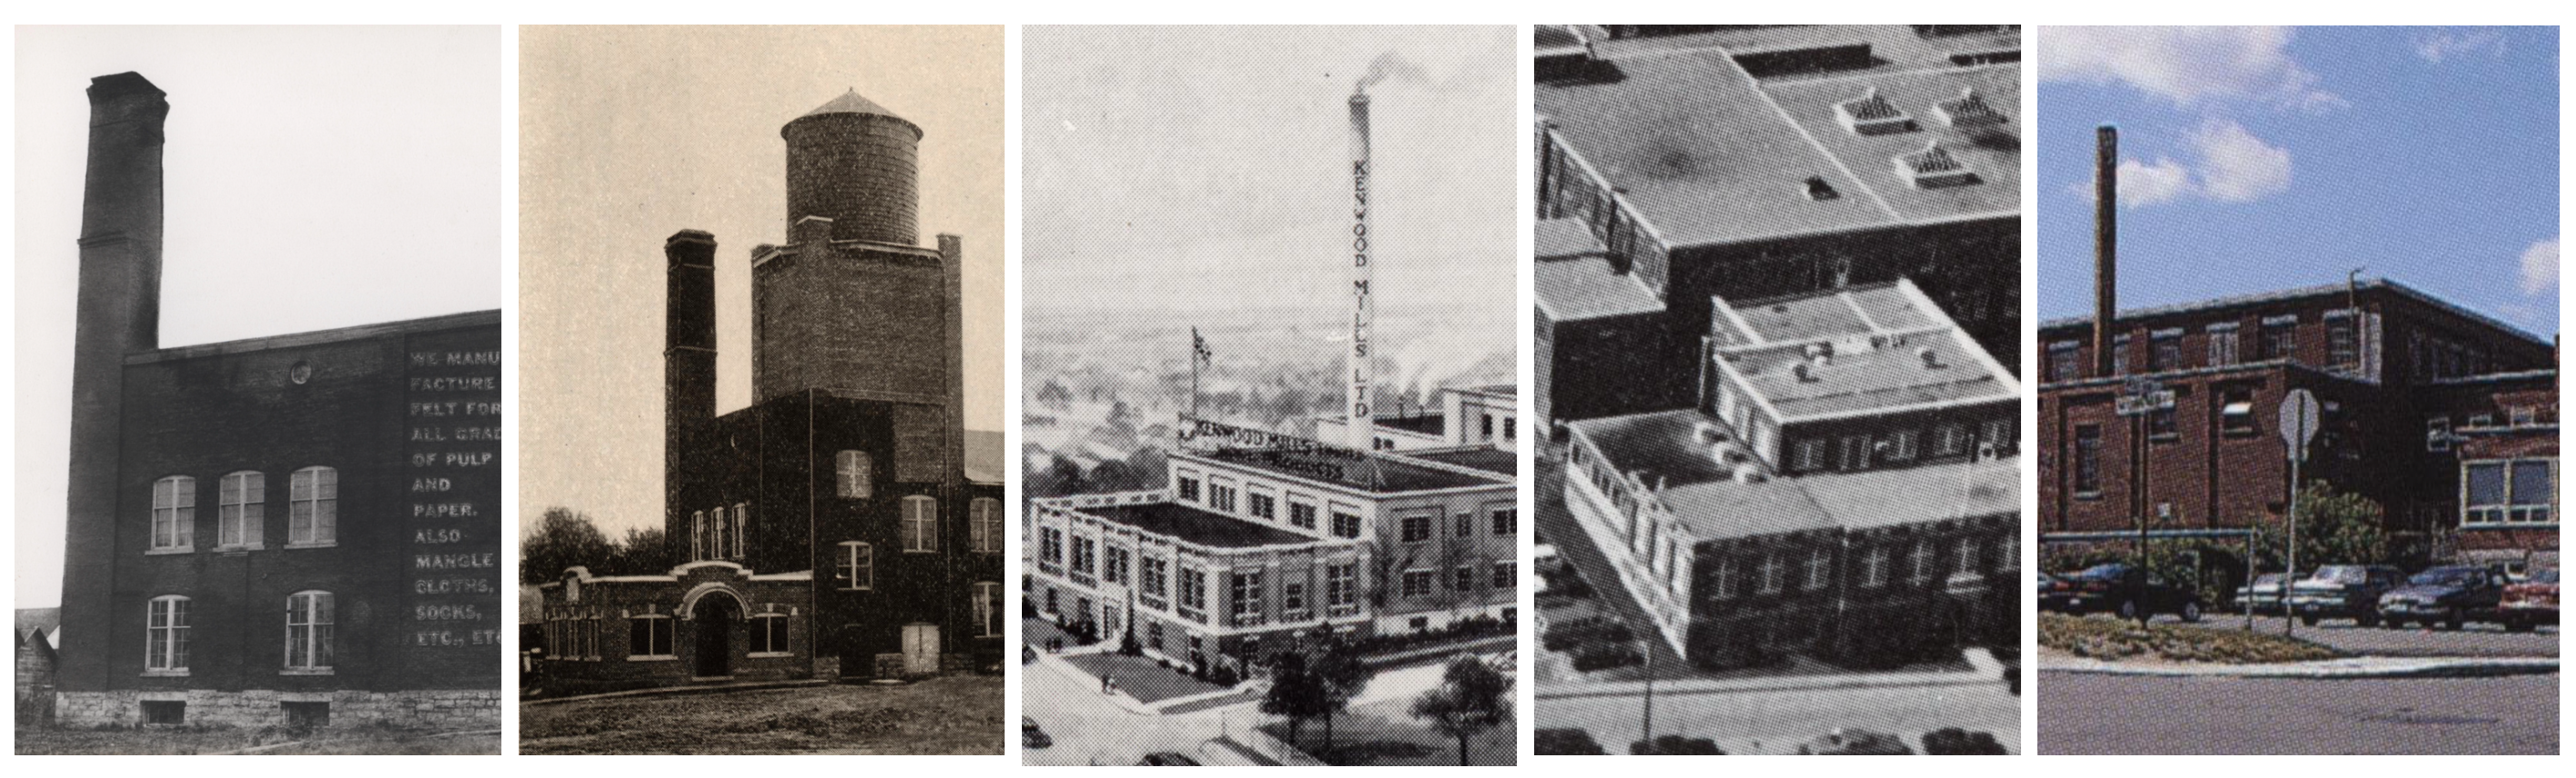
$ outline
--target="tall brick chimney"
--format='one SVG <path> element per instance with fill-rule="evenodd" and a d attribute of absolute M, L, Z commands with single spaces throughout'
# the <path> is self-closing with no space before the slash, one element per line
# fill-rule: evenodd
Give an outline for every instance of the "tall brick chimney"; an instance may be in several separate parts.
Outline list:
<path fill-rule="evenodd" d="M 2116 126 L 2105 124 L 2097 128 L 2095 248 L 2095 293 L 2092 335 L 2093 375 L 2097 378 L 2113 374 L 2115 341 L 2112 332 L 2116 316 L 2117 284 L 2116 241 L 2117 175 L 2118 155 Z"/>
<path fill-rule="evenodd" d="M 681 506 L 675 489 L 686 481 L 681 471 L 695 462 L 679 454 L 701 450 L 700 443 L 714 417 L 716 402 L 716 348 L 714 259 L 717 243 L 709 232 L 684 229 L 666 239 L 667 285 L 667 312 L 665 360 L 666 406 L 665 422 L 666 506 Z M 686 533 L 671 533 L 666 542 L 675 543 L 673 559 L 686 559 Z M 551 576 L 561 571 L 544 571 Z"/>
<path fill-rule="evenodd" d="M 62 606 L 67 623 L 102 625 L 111 623 L 112 565 L 81 563 L 139 551 L 123 547 L 115 532 L 120 484 L 121 403 L 125 356 L 156 348 L 162 258 L 164 126 L 169 107 L 163 91 L 135 72 L 95 77 L 87 91 L 91 109 L 79 258 L 67 512 L 66 561 Z M 96 628 L 67 630 L 58 676 L 59 689 L 72 690 L 105 689 L 109 636 Z"/>

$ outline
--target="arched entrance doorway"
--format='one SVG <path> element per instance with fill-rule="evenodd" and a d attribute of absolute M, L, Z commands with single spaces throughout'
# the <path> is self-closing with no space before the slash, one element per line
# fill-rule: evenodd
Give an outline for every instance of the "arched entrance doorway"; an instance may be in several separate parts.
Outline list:
<path fill-rule="evenodd" d="M 698 599 L 691 614 L 695 632 L 694 650 L 695 676 L 708 678 L 729 677 L 734 634 L 741 619 L 740 609 L 731 596 L 705 596 Z"/>

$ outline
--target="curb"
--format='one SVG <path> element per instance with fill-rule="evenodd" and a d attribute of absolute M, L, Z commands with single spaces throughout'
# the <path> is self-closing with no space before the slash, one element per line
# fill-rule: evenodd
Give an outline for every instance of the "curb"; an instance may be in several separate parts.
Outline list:
<path fill-rule="evenodd" d="M 2140 666 L 2090 660 L 2042 662 L 2037 668 L 2043 672 L 2054 672 L 2128 676 L 2325 679 L 2484 677 L 2559 673 L 2557 658 L 2532 657 L 2520 658 L 2399 659 L 2367 658 L 2257 665 L 2248 664 Z"/>

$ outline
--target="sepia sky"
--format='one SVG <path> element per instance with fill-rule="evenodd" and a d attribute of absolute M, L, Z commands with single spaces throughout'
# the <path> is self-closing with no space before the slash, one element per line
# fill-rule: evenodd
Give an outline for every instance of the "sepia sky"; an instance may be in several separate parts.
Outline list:
<path fill-rule="evenodd" d="M 1023 289 L 1030 340 L 1058 316 L 1154 319 L 1210 324 L 1330 323 L 1348 307 L 1347 250 L 1351 220 L 1346 98 L 1374 60 L 1394 63 L 1391 77 L 1372 88 L 1372 228 L 1378 307 L 1389 316 L 1432 314 L 1449 325 L 1456 349 L 1509 353 L 1513 343 L 1518 211 L 1516 164 L 1526 130 L 1517 124 L 1517 41 L 1512 27 L 1030 27 L 1023 29 Z"/>
<path fill-rule="evenodd" d="M 506 123 L 500 28 L 25 27 L 15 30 L 15 533 L 15 601 L 18 607 L 50 607 L 60 602 L 73 318 L 91 77 L 136 71 L 167 93 L 164 266 L 160 346 L 181 346 L 502 307 Z"/>
<path fill-rule="evenodd" d="M 921 127 L 919 239 L 932 247 L 939 232 L 962 235 L 965 255 L 966 427 L 1001 430 L 1003 38 L 1001 27 L 521 27 L 520 31 L 521 171 L 519 511 L 523 529 L 551 505 L 588 513 L 611 537 L 661 524 L 665 239 L 684 228 L 711 231 L 717 240 L 719 413 L 742 409 L 750 402 L 749 256 L 758 243 L 786 243 L 783 124 L 851 90 Z"/>

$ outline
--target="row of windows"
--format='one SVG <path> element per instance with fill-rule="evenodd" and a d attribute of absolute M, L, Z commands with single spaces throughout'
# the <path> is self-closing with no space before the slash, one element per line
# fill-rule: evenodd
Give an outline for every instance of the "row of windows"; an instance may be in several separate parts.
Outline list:
<path fill-rule="evenodd" d="M 2469 462 L 2463 466 L 2463 524 L 2554 524 L 2556 459 L 2526 459 L 2517 460 Z"/>
<path fill-rule="evenodd" d="M 1181 502 L 1198 504 L 1210 511 L 1276 522 L 1278 499 L 1264 487 L 1255 487 L 1247 493 L 1238 490 L 1233 479 L 1217 478 L 1204 481 L 1194 473 L 1183 471 L 1175 479 L 1177 500 Z M 1288 497 L 1289 525 L 1298 529 L 1317 530 L 1319 508 L 1308 497 L 1292 493 Z M 1358 514 L 1337 509 L 1332 512 L 1331 535 L 1355 540 L 1363 535 L 1363 521 Z M 1238 504 L 1249 507 L 1238 514 Z M 1238 497 L 1248 498 L 1239 503 Z"/>
<path fill-rule="evenodd" d="M 337 473 L 335 468 L 315 466 L 292 471 L 288 499 L 288 545 L 292 547 L 336 544 Z M 265 473 L 244 470 L 220 477 L 217 550 L 263 548 L 267 502 Z M 149 549 L 160 552 L 194 551 L 197 492 L 196 478 L 185 476 L 168 476 L 155 481 L 152 488 Z"/>
<path fill-rule="evenodd" d="M 725 509 L 719 508 L 709 513 L 693 514 L 693 525 L 701 539 L 693 544 L 701 559 L 740 559 L 744 554 L 745 525 L 749 522 L 748 505 L 736 504 L 729 524 Z M 935 553 L 938 549 L 938 512 L 936 498 L 913 494 L 903 499 L 900 542 L 904 553 Z M 998 499 L 978 497 L 969 502 L 970 548 L 975 553 L 998 553 L 1002 542 L 1000 504 Z M 872 565 L 872 547 L 868 543 L 852 541 L 839 544 L 844 549 L 841 559 L 843 569 Z"/>
<path fill-rule="evenodd" d="M 283 668 L 295 671 L 329 671 L 334 659 L 335 598 L 331 592 L 317 590 L 294 593 L 286 601 Z M 149 600 L 147 610 L 145 669 L 157 673 L 186 673 L 190 666 L 191 598 L 179 595 L 165 595 Z"/>
<path fill-rule="evenodd" d="M 1985 542 L 1973 537 L 1956 538 L 1942 550 L 1930 539 L 1917 539 L 1902 551 L 1889 544 L 1872 545 L 1860 551 L 1858 584 L 1866 589 L 1886 586 L 1901 562 L 1910 583 L 1926 584 L 1941 576 L 1957 573 L 2011 572 L 2018 569 L 2018 538 L 2007 535 L 1996 541 L 1990 556 Z M 1831 589 L 1834 580 L 1833 559 L 1829 548 L 1810 549 L 1803 560 L 1777 553 L 1763 555 L 1751 565 L 1753 592 L 1758 595 L 1777 595 L 1791 590 L 1817 592 Z M 1741 596 L 1745 559 L 1734 556 L 1720 556 L 1714 563 L 1709 597 L 1720 600 Z M 1985 560 L 1994 559 L 1994 569 L 1988 570 Z"/>
<path fill-rule="evenodd" d="M 1405 571 L 1400 580 L 1400 594 L 1406 597 L 1421 597 L 1433 594 L 1438 581 L 1437 570 L 1418 569 Z M 1517 587 L 1517 563 L 1513 561 L 1491 562 L 1484 570 L 1483 587 L 1492 590 L 1509 590 Z M 1451 591 L 1463 593 L 1475 591 L 1478 587 L 1479 569 L 1476 565 L 1459 565 L 1454 568 L 1448 582 Z"/>
<path fill-rule="evenodd" d="M 1999 418 L 1982 422 L 1977 437 L 1972 442 L 1968 425 L 1961 423 L 1947 423 L 1931 427 L 1928 442 L 1922 429 L 1897 429 L 1871 434 L 1803 438 L 1793 442 L 1791 470 L 1801 472 L 1830 470 L 1853 471 L 1910 463 L 1922 458 L 1944 458 L 1965 455 L 1980 441 L 1988 448 L 1980 454 L 1995 456 L 2007 455 L 2017 447 L 2013 419 Z"/>
<path fill-rule="evenodd" d="M 2362 367 L 2364 346 L 2361 317 L 2350 309 L 2337 309 L 2324 314 L 2327 345 L 2326 367 L 2351 369 Z M 2296 355 L 2299 318 L 2295 313 L 2263 317 L 2253 339 L 2256 362 L 2292 358 Z M 2222 367 L 2241 363 L 2245 336 L 2239 322 L 2218 322 L 2204 326 L 2205 357 L 2199 367 Z M 2182 327 L 2152 329 L 2148 334 L 2146 372 L 2162 372 L 2196 367 L 2186 363 Z M 2048 346 L 2047 381 L 2069 381 L 2084 378 L 2087 371 L 2080 341 L 2054 341 Z M 2115 335 L 2112 348 L 2113 375 L 2131 373 L 2131 334 Z M 2425 361 L 2434 350 L 2418 348 L 2418 375 L 2424 375 L 2430 367 Z"/>

